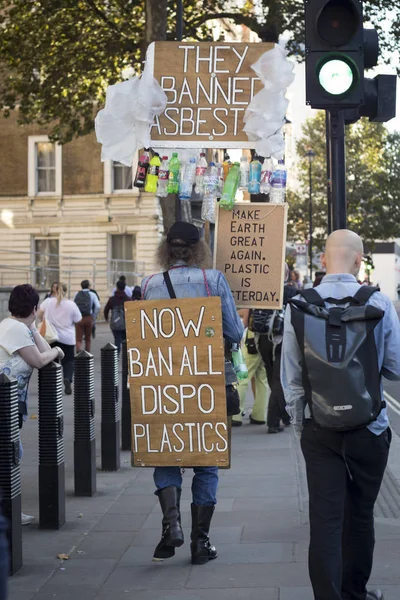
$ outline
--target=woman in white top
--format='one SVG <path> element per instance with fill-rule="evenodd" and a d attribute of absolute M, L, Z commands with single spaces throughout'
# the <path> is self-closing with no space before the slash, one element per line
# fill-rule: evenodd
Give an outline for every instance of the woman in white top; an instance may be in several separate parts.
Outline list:
<path fill-rule="evenodd" d="M 36 314 L 39 301 L 39 296 L 31 285 L 25 284 L 17 286 L 12 290 L 9 300 L 9 309 L 11 316 L 4 319 L 0 324 L 0 374 L 4 374 L 17 380 L 18 384 L 19 422 L 19 427 L 22 428 L 23 421 L 27 419 L 27 398 L 29 381 L 34 368 L 41 368 L 55 360 L 64 358 L 64 353 L 59 347 L 51 348 L 38 332 L 35 325 Z M 22 524 L 29 524 L 34 518 L 30 516 L 22 514 Z"/>
<path fill-rule="evenodd" d="M 75 331 L 75 324 L 82 320 L 82 314 L 74 301 L 66 299 L 67 286 L 61 282 L 56 285 L 56 297 L 50 297 L 43 301 L 38 312 L 38 319 L 44 318 L 53 327 L 57 334 L 58 341 L 53 345 L 57 344 L 63 351 L 65 356 L 62 361 L 65 392 L 68 396 L 72 394 L 72 387 L 76 336 Z"/>

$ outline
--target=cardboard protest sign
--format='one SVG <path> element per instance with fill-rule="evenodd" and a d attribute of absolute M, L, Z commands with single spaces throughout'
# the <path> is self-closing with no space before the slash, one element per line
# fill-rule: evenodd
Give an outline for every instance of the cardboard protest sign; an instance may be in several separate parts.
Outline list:
<path fill-rule="evenodd" d="M 127 331 L 128 371 L 131 398 L 133 466 L 229 466 L 228 435 L 224 367 L 224 347 L 222 333 L 221 301 L 219 297 L 199 298 L 129 302 L 125 304 Z"/>
<path fill-rule="evenodd" d="M 285 263 L 287 214 L 287 204 L 256 203 L 240 202 L 235 204 L 233 211 L 219 209 L 217 225 L 214 258 L 214 267 L 224 274 L 231 288 L 237 308 L 261 308 L 278 309 L 282 307 Z"/>
<path fill-rule="evenodd" d="M 243 119 L 245 111 L 255 94 L 264 87 L 251 67 L 264 53 L 273 48 L 275 44 L 263 43 L 246 43 L 196 42 L 185 43 L 168 41 L 151 43 L 147 52 L 147 60 L 152 66 L 154 76 L 160 84 L 168 98 L 167 108 L 161 116 L 157 118 L 151 130 L 151 140 L 156 147 L 180 147 L 237 148 L 249 148 L 253 146 L 243 129 Z"/>

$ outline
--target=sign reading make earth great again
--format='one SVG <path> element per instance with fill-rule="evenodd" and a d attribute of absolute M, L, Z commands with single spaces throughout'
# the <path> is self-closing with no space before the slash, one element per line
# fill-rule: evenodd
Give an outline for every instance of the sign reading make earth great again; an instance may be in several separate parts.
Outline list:
<path fill-rule="evenodd" d="M 256 93 L 262 89 L 263 85 L 251 67 L 265 52 L 273 48 L 273 44 L 260 43 L 256 44 L 208 42 L 194 43 L 166 42 L 155 42 L 148 48 L 147 59 L 153 67 L 154 75 L 167 95 L 168 103 L 165 111 L 155 122 L 151 130 L 151 139 L 156 147 L 170 146 L 179 147 L 199 145 L 211 148 L 226 147 L 251 147 L 253 143 L 249 142 L 247 135 L 243 130 L 244 124 L 243 119 L 246 108 Z"/>

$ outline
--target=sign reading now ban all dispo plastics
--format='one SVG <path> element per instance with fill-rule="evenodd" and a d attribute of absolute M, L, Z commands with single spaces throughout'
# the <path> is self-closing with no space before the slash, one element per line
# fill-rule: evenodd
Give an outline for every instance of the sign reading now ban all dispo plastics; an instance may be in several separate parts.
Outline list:
<path fill-rule="evenodd" d="M 229 467 L 229 457 L 222 327 L 221 302 L 219 297 L 129 302 L 125 304 L 127 331 L 128 373 L 131 399 L 133 466 L 212 466 Z"/>
<path fill-rule="evenodd" d="M 243 130 L 244 124 L 243 119 L 246 108 L 256 93 L 262 89 L 263 85 L 251 67 L 265 52 L 273 48 L 274 44 L 262 43 L 257 44 L 208 42 L 195 43 L 169 42 L 155 42 L 149 46 L 146 59 L 152 67 L 154 76 L 160 84 L 167 96 L 168 102 L 165 112 L 156 120 L 151 130 L 151 140 L 156 147 L 172 147 L 249 148 L 253 146 Z"/>
<path fill-rule="evenodd" d="M 224 274 L 230 286 L 237 308 L 282 309 L 285 265 L 287 210 L 287 204 L 281 204 L 238 202 L 231 211 L 219 209 L 217 224 L 214 258 L 214 267 Z"/>

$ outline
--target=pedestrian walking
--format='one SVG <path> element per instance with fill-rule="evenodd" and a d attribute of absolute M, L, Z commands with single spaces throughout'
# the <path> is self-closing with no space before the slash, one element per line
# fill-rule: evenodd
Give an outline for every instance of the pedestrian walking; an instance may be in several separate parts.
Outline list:
<path fill-rule="evenodd" d="M 171 297 L 169 289 L 173 290 L 177 298 L 190 298 L 212 296 L 221 296 L 223 333 L 226 342 L 240 344 L 243 333 L 243 326 L 237 313 L 229 286 L 222 273 L 213 269 L 206 269 L 207 263 L 211 261 L 211 254 L 207 245 L 200 239 L 198 229 L 192 224 L 184 222 L 176 222 L 171 228 L 166 239 L 161 242 L 158 251 L 158 262 L 165 273 L 159 273 L 145 279 L 142 285 L 144 299 L 167 299 Z M 209 534 L 210 526 L 215 507 L 218 482 L 218 467 L 195 467 L 192 483 L 192 501 L 191 508 L 192 523 L 191 538 L 191 556 L 192 564 L 203 564 L 217 557 L 217 549 L 210 544 Z M 156 467 L 154 471 L 154 482 L 163 514 L 162 527 L 162 537 L 154 552 L 154 560 L 161 560 L 172 557 L 176 547 L 182 546 L 184 539 L 181 525 L 180 502 L 182 481 L 181 468 L 172 467 Z"/>
<path fill-rule="evenodd" d="M 76 303 L 66 298 L 67 290 L 66 284 L 59 282 L 56 287 L 56 297 L 47 298 L 40 306 L 37 316 L 39 320 L 43 319 L 52 326 L 57 335 L 57 341 L 50 345 L 54 347 L 58 345 L 64 352 L 64 357 L 61 362 L 63 369 L 63 376 L 65 391 L 65 395 L 72 395 L 72 389 L 75 351 L 76 337 L 76 326 L 82 319 L 82 315 Z"/>
<path fill-rule="evenodd" d="M 134 287 L 132 291 L 132 300 L 141 300 L 142 296 L 142 290 L 140 286 L 134 286 Z"/>
<path fill-rule="evenodd" d="M 378 495 L 387 462 L 391 437 L 386 406 L 383 400 L 382 375 L 391 380 L 400 380 L 400 327 L 398 318 L 391 300 L 375 288 L 359 285 L 356 278 L 362 262 L 363 244 L 359 236 L 349 230 L 338 230 L 329 236 L 322 260 L 327 272 L 321 284 L 293 299 L 286 313 L 282 359 L 282 382 L 289 412 L 296 431 L 301 433 L 301 445 L 306 464 L 309 495 L 310 527 L 309 572 L 316 600 L 378 600 L 383 597 L 380 591 L 366 591 L 372 567 L 374 544 L 374 505 Z"/>
<path fill-rule="evenodd" d="M 114 295 L 110 297 L 104 309 L 104 317 L 107 323 L 108 322 L 109 314 L 111 310 L 110 328 L 114 337 L 114 341 L 119 355 L 122 343 L 126 338 L 126 327 L 125 318 L 124 303 L 131 300 L 125 293 L 125 287 L 123 281 L 117 281 L 116 285 L 117 289 Z"/>
<path fill-rule="evenodd" d="M 100 303 L 96 294 L 92 291 L 90 291 L 90 283 L 88 279 L 81 282 L 81 289 L 75 296 L 74 301 L 78 307 L 82 316 L 82 318 L 80 322 L 76 324 L 76 352 L 79 353 L 82 348 L 82 344 L 83 336 L 85 339 L 85 350 L 90 353 L 91 347 L 91 342 L 93 325 L 100 309 Z"/>
<path fill-rule="evenodd" d="M 57 292 L 57 288 L 58 282 L 53 282 L 50 289 L 50 293 L 46 294 L 45 299 L 53 297 L 56 297 Z"/>
<path fill-rule="evenodd" d="M 93 315 L 93 320 L 92 335 L 92 339 L 95 339 L 96 335 L 96 325 L 97 317 L 98 313 Z M 90 287 L 90 291 L 95 294 L 100 304 L 100 298 L 98 292 L 94 289 Z"/>
<path fill-rule="evenodd" d="M 118 281 L 123 283 L 124 288 L 123 286 L 123 290 L 128 297 L 131 298 L 132 298 L 132 290 L 126 283 L 126 279 L 125 275 L 121 275 Z M 116 295 L 115 294 L 118 288 L 117 287 L 117 283 L 116 286 L 113 288 L 112 295 Z"/>
<path fill-rule="evenodd" d="M 246 363 L 248 374 L 248 378 L 238 381 L 238 387 L 240 402 L 240 414 L 232 416 L 232 426 L 241 426 L 243 422 L 243 415 L 249 383 L 254 381 L 254 387 L 253 391 L 254 397 L 254 401 L 249 419 L 251 425 L 265 425 L 269 393 L 267 377 L 263 360 L 258 350 L 257 341 L 254 333 L 246 328 L 244 343 L 242 346 L 243 357 Z M 249 310 L 239 311 L 241 314 L 246 326 Z"/>
<path fill-rule="evenodd" d="M 0 372 L 17 380 L 18 388 L 19 429 L 22 429 L 23 423 L 27 418 L 28 410 L 28 387 L 33 368 L 40 368 L 57 359 L 63 360 L 64 354 L 60 347 L 50 348 L 49 344 L 45 341 L 36 328 L 35 323 L 39 301 L 39 296 L 36 290 L 29 284 L 15 286 L 11 293 L 8 306 L 11 316 L 2 320 L 0 324 Z M 23 525 L 30 523 L 35 517 L 22 513 L 21 517 Z M 22 446 L 20 442 L 20 455 L 22 458 Z"/>

